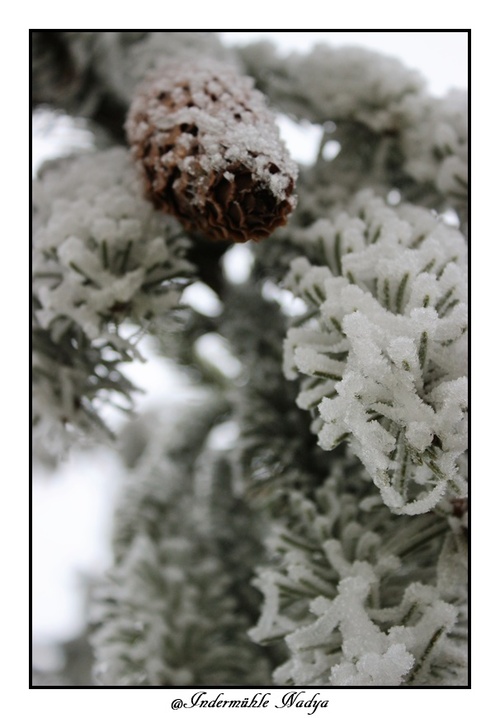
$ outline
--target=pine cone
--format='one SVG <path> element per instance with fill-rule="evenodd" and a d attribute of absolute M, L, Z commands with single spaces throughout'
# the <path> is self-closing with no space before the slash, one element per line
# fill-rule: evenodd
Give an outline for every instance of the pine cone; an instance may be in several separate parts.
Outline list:
<path fill-rule="evenodd" d="M 170 63 L 142 84 L 131 107 L 126 125 L 127 134 L 135 157 L 142 169 L 147 195 L 159 209 L 175 215 L 188 230 L 198 231 L 212 240 L 244 242 L 250 239 L 259 240 L 270 235 L 274 229 L 286 223 L 287 216 L 297 203 L 293 194 L 297 170 L 279 136 L 279 131 L 261 93 L 254 89 L 253 80 L 239 75 L 231 68 L 217 62 Z"/>

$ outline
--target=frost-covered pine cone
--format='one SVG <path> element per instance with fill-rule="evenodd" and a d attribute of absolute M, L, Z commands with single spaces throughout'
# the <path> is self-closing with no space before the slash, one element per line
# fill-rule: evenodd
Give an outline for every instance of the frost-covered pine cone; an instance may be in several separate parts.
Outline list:
<path fill-rule="evenodd" d="M 294 189 L 297 170 L 279 137 L 279 131 L 261 93 L 255 90 L 251 79 L 238 75 L 231 67 L 211 61 L 195 62 L 171 62 L 150 77 L 140 88 L 130 110 L 126 126 L 129 141 L 145 181 L 147 195 L 157 207 L 178 217 L 186 228 L 198 231 L 210 239 L 237 242 L 263 239 L 284 223 L 295 204 Z"/>

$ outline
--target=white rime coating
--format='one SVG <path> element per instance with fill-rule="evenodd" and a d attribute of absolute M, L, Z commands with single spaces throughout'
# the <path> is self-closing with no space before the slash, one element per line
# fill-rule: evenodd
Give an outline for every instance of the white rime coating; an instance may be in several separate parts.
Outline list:
<path fill-rule="evenodd" d="M 314 267 L 304 257 L 293 261 L 286 285 L 312 308 L 313 317 L 304 326 L 289 329 L 285 345 L 284 372 L 289 379 L 305 375 L 297 402 L 301 408 L 312 410 L 316 418 L 312 426 L 323 449 L 330 449 L 347 439 L 379 488 L 385 503 L 398 513 L 419 513 L 429 511 L 444 497 L 461 498 L 467 495 L 467 484 L 457 462 L 467 449 L 467 299 L 466 244 L 459 232 L 440 223 L 423 210 L 409 209 L 392 210 L 368 191 L 356 197 L 348 212 L 342 212 L 334 221 L 321 221 L 303 231 L 309 240 L 322 244 L 329 266 Z"/>
<path fill-rule="evenodd" d="M 99 416 L 98 406 L 112 396 L 122 395 L 130 406 L 132 385 L 117 368 L 120 362 L 141 358 L 127 320 L 140 326 L 161 316 L 177 305 L 182 291 L 194 271 L 185 256 L 189 242 L 175 221 L 160 214 L 142 197 L 132 160 L 125 149 L 116 148 L 65 160 L 55 168 L 47 169 L 33 187 L 34 216 L 33 249 L 34 352 L 33 357 L 34 382 L 33 403 L 36 433 L 42 443 L 53 446 L 54 454 L 60 454 L 78 430 L 100 435 L 109 433 Z"/>
<path fill-rule="evenodd" d="M 364 480 L 362 470 L 354 475 L 340 459 L 335 467 L 339 477 L 330 476 L 309 500 L 297 492 L 290 494 L 289 517 L 294 519 L 283 526 L 276 525 L 267 545 L 273 557 L 272 565 L 259 570 L 255 584 L 264 595 L 260 619 L 250 634 L 254 640 L 264 643 L 283 638 L 289 657 L 273 672 L 276 685 L 343 686 L 458 685 L 464 684 L 468 650 L 462 632 L 466 622 L 466 573 L 467 549 L 459 533 L 448 531 L 446 522 L 431 515 L 415 517 L 397 516 L 381 503 Z M 444 542 L 428 540 L 422 550 L 422 537 L 446 535 Z"/>
<path fill-rule="evenodd" d="M 125 317 L 137 320 L 160 313 L 177 304 L 183 284 L 176 280 L 191 273 L 192 267 L 183 257 L 190 242 L 185 238 L 180 238 L 179 226 L 155 211 L 141 196 L 140 184 L 127 151 L 121 147 L 101 152 L 82 156 L 70 161 L 63 172 L 49 172 L 34 186 L 35 228 L 33 242 L 34 289 L 41 305 L 36 317 L 44 328 L 51 327 L 57 317 L 63 316 L 77 323 L 92 340 L 99 337 L 109 321 L 118 322 Z"/>

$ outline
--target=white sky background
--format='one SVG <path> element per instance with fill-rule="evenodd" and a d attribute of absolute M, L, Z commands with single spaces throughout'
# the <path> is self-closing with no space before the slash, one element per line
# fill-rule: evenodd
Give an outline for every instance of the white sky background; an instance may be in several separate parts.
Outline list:
<path fill-rule="evenodd" d="M 83 627 L 82 593 L 79 587 L 79 575 L 100 573 L 109 562 L 109 534 L 112 505 L 119 480 L 119 465 L 117 459 L 103 450 L 82 456 L 76 455 L 50 478 L 39 475 L 35 477 L 33 495 L 33 630 L 34 640 L 41 643 L 70 638 Z M 285 52 L 292 50 L 306 51 L 318 41 L 335 45 L 355 45 L 370 48 L 399 58 L 410 67 L 419 70 L 427 80 L 431 93 L 440 95 L 452 88 L 467 88 L 467 33 L 461 32 L 238 32 L 221 33 L 228 44 L 245 43 L 265 37 L 271 39 Z M 176 373 L 167 371 L 157 361 L 134 367 L 133 380 L 147 392 L 141 404 L 146 407 L 171 400 L 174 392 L 188 386 Z M 304 136 L 295 148 L 290 145 L 291 152 L 299 159 Z M 295 140 L 291 136 L 286 138 L 290 144 Z M 148 355 L 147 344 L 141 347 Z"/>

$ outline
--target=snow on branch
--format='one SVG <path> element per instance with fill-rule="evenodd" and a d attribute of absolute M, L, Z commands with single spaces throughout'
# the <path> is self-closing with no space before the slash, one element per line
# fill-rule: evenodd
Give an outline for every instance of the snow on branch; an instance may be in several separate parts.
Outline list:
<path fill-rule="evenodd" d="M 467 484 L 457 462 L 467 449 L 467 300 L 466 243 L 458 231 L 444 225 L 422 209 L 404 206 L 394 211 L 367 191 L 356 196 L 348 212 L 339 213 L 335 221 L 320 220 L 302 233 L 306 242 L 315 243 L 324 260 L 324 266 L 313 266 L 304 257 L 293 261 L 286 285 L 310 307 L 300 326 L 291 327 L 285 342 L 285 375 L 291 379 L 305 375 L 297 401 L 300 407 L 314 412 L 313 428 L 323 449 L 331 449 L 347 439 L 379 488 L 385 503 L 398 513 L 419 513 L 431 510 L 444 496 L 461 498 L 467 495 Z"/>
<path fill-rule="evenodd" d="M 96 676 L 99 684 L 119 686 L 254 685 L 269 683 L 270 669 L 265 649 L 252 643 L 246 634 L 251 624 L 236 587 L 232 552 L 244 552 L 256 544 L 250 532 L 237 546 L 232 532 L 246 511 L 245 505 L 237 508 L 227 495 L 214 490 L 212 483 L 219 481 L 218 464 L 204 451 L 208 434 L 227 407 L 209 395 L 203 402 L 175 414 L 174 424 L 171 412 L 157 416 L 148 426 L 147 443 L 128 478 L 116 515 L 114 535 L 114 565 L 95 591 L 92 613 L 92 641 L 96 654 Z M 200 462 L 205 475 L 202 483 L 196 467 Z M 211 530 L 215 514 L 219 520 L 215 532 Z"/>
<path fill-rule="evenodd" d="M 463 632 L 466 621 L 464 598 L 466 574 L 466 550 L 456 542 L 445 521 L 432 515 L 416 517 L 397 516 L 382 505 L 363 478 L 362 470 L 348 476 L 339 457 L 333 474 L 309 500 L 297 491 L 290 496 L 290 510 L 268 541 L 272 563 L 261 568 L 255 583 L 264 596 L 260 620 L 249 635 L 265 645 L 286 644 L 289 657 L 273 673 L 276 685 L 392 686 L 405 685 L 458 685 L 463 681 L 467 657 L 467 647 Z"/>
<path fill-rule="evenodd" d="M 258 87 L 265 92 L 275 107 L 292 115 L 325 126 L 337 126 L 333 135 L 346 149 L 347 141 L 354 140 L 349 152 L 349 163 L 357 163 L 362 152 L 363 135 L 368 136 L 372 149 L 384 144 L 390 151 L 389 166 L 395 186 L 409 184 L 408 197 L 418 197 L 426 206 L 440 202 L 458 211 L 464 224 L 467 218 L 468 184 L 468 153 L 467 92 L 454 90 L 442 98 L 433 97 L 427 92 L 423 78 L 416 72 L 407 68 L 397 59 L 360 47 L 330 47 L 318 44 L 309 54 L 294 53 L 281 57 L 270 43 L 257 43 L 243 48 L 240 53 L 248 71 L 256 77 Z M 362 173 L 358 180 L 363 181 Z"/>
<path fill-rule="evenodd" d="M 125 149 L 117 148 L 62 161 L 48 170 L 34 183 L 33 281 L 34 315 L 36 341 L 34 345 L 35 413 L 40 429 L 49 414 L 62 426 L 83 424 L 88 427 L 90 417 L 97 418 L 94 401 L 104 393 L 129 396 L 131 388 L 117 369 L 118 363 L 140 357 L 128 321 L 144 327 L 151 318 L 163 315 L 177 305 L 181 292 L 192 276 L 193 269 L 185 257 L 189 242 L 177 224 L 158 213 L 143 199 L 133 163 Z M 97 421 L 95 428 L 102 429 L 102 421 Z"/>

